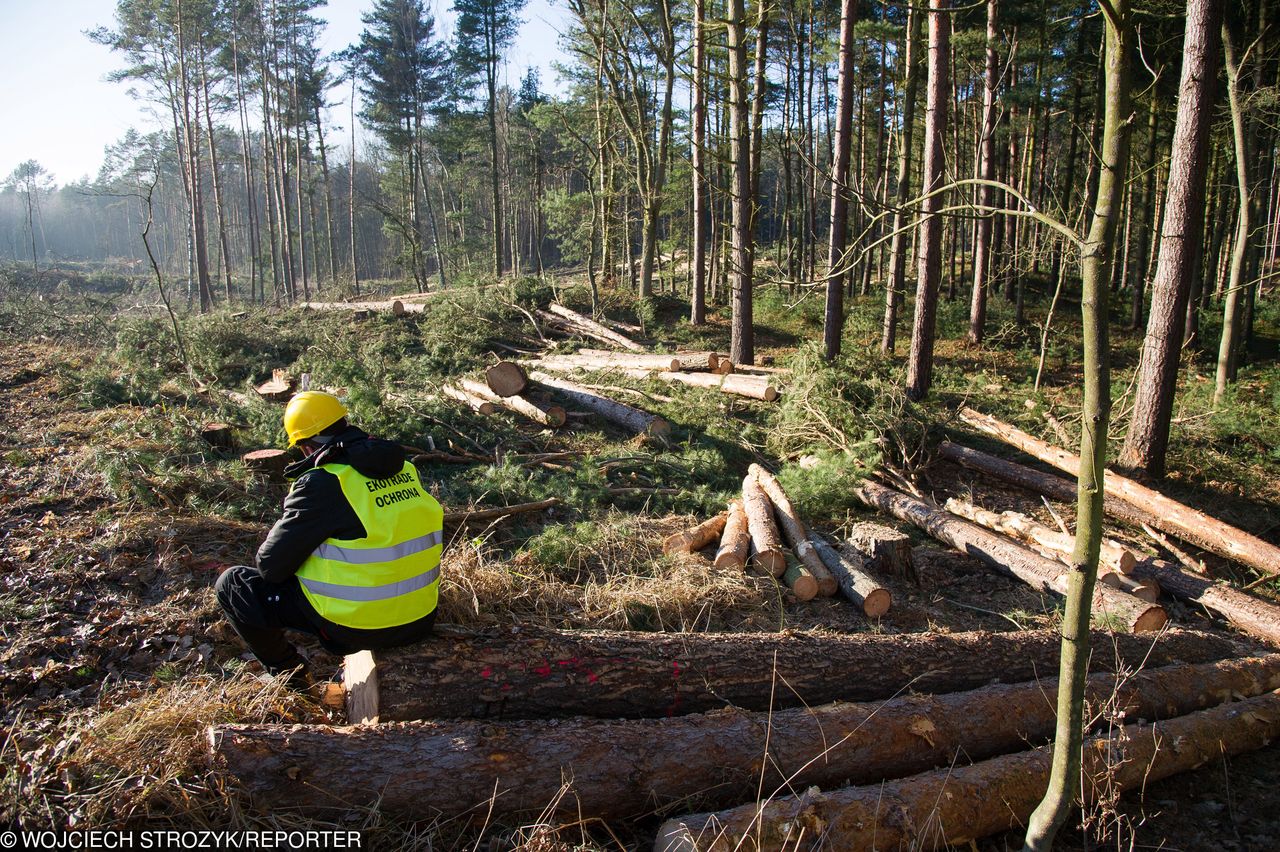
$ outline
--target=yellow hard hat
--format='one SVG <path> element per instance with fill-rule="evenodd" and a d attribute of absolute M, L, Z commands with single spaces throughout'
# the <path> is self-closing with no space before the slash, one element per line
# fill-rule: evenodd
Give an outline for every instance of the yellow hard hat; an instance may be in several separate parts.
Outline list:
<path fill-rule="evenodd" d="M 287 405 L 283 418 L 283 422 L 291 448 L 300 441 L 314 436 L 336 423 L 347 415 L 348 410 L 336 396 L 328 393 L 316 391 L 304 391 L 293 396 Z"/>

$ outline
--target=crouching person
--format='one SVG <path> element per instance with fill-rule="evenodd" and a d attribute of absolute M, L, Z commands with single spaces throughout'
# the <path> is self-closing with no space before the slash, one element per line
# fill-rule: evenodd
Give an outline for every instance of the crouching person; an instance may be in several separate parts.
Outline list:
<path fill-rule="evenodd" d="M 443 515 L 442 507 L 423 487 L 416 470 L 397 443 L 374 438 L 347 423 L 344 404 L 330 394 L 308 391 L 294 395 L 283 414 L 290 446 L 299 445 L 305 457 L 288 468 L 285 476 L 294 480 L 280 517 L 257 552 L 256 565 L 231 567 L 220 576 L 215 587 L 219 603 L 231 625 L 270 674 L 291 673 L 291 684 L 308 683 L 304 660 L 284 634 L 287 629 L 314 635 L 327 650 L 338 654 L 400 646 L 420 641 L 431 632 L 438 597 Z"/>

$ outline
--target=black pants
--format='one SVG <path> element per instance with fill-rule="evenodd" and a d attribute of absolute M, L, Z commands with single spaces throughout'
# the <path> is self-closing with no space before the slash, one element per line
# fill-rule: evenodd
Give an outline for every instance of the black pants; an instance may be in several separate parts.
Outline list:
<path fill-rule="evenodd" d="M 217 580 L 215 589 L 218 601 L 233 628 L 268 671 L 276 673 L 292 669 L 303 662 L 296 649 L 285 637 L 285 630 L 294 630 L 317 637 L 324 648 L 332 653 L 343 655 L 360 650 L 375 650 L 412 644 L 430 635 L 435 618 L 434 611 L 419 619 L 404 625 L 375 629 L 358 629 L 336 624 L 321 617 L 302 592 L 300 584 L 295 578 L 281 584 L 267 582 L 254 567 L 235 566 L 225 571 Z"/>

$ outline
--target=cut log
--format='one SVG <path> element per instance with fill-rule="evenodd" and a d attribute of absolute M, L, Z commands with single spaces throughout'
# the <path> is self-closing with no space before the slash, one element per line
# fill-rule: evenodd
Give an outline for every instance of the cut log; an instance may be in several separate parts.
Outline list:
<path fill-rule="evenodd" d="M 1197 544 L 1219 555 L 1268 574 L 1280 574 L 1280 548 L 1218 519 L 1184 505 L 1148 487 L 1108 470 L 1103 483 L 1106 494 L 1125 501 L 1151 514 L 1155 520 L 1152 526 Z M 988 416 L 964 407 L 960 416 L 966 423 L 1074 476 L 1078 476 L 1080 462 L 1079 457 Z"/>
<path fill-rule="evenodd" d="M 919 586 L 919 577 L 914 563 L 911 539 L 907 534 L 879 523 L 863 521 L 854 523 L 846 540 L 847 544 L 863 555 L 867 569 L 875 573 L 899 578 Z"/>
<path fill-rule="evenodd" d="M 296 386 L 296 379 L 291 376 L 283 369 L 274 369 L 272 378 L 256 386 L 255 390 L 263 399 L 274 402 L 287 402 L 292 395 Z"/>
<path fill-rule="evenodd" d="M 463 379 L 458 382 L 464 391 L 474 396 L 504 407 L 540 424 L 553 428 L 562 427 L 568 418 L 562 406 L 551 404 L 538 404 L 522 396 L 515 395 L 503 396 L 497 393 L 488 385 L 473 380 Z"/>
<path fill-rule="evenodd" d="M 1153 603 L 1158 601 L 1162 593 L 1159 583 L 1152 579 L 1141 579 L 1117 573 L 1115 577 L 1118 583 L 1117 587 L 1139 598 Z"/>
<path fill-rule="evenodd" d="M 961 691 L 997 682 L 1017 682 L 1055 674 L 1059 665 L 1060 634 L 1051 630 L 902 635 L 818 633 L 663 633 L 540 629 L 470 631 L 441 626 L 431 639 L 412 647 L 377 652 L 381 721 L 456 718 L 558 718 L 575 715 L 608 718 L 665 717 L 735 706 L 755 711 L 812 705 L 838 700 L 875 701 L 891 697 L 906 689 L 937 693 Z M 1150 637 L 1094 631 L 1091 663 L 1094 670 L 1204 662 L 1244 655 L 1240 641 L 1224 635 L 1172 629 Z"/>
<path fill-rule="evenodd" d="M 952 498 L 945 503 L 947 510 L 988 528 L 1037 545 L 1041 552 L 1049 551 L 1053 558 L 1068 560 L 1074 550 L 1075 536 L 1042 524 L 1026 514 L 1013 511 L 997 513 L 986 510 L 966 501 Z M 1131 574 L 1140 557 L 1132 551 L 1113 539 L 1103 537 L 1100 554 L 1100 563 L 1118 574 Z M 1109 583 L 1118 587 L 1117 580 Z"/>
<path fill-rule="evenodd" d="M 550 312 L 592 337 L 619 348 L 635 352 L 644 352 L 645 348 L 621 334 L 577 312 L 567 308 L 557 303 L 551 303 L 548 308 Z"/>
<path fill-rule="evenodd" d="M 1042 494 L 1057 500 L 1074 504 L 1078 496 L 1076 483 L 1058 476 L 1033 469 L 972 448 L 945 441 L 939 445 L 939 453 L 942 457 L 1034 492 Z M 1107 515 L 1138 525 L 1154 525 L 1154 515 L 1125 501 L 1104 494 L 1104 511 Z"/>
<path fill-rule="evenodd" d="M 444 523 L 459 524 L 493 520 L 511 515 L 545 510 L 560 504 L 559 498 L 552 497 L 544 500 L 524 503 L 498 508 L 478 510 L 465 510 L 449 512 L 445 512 L 443 517 Z"/>
<path fill-rule="evenodd" d="M 605 366 L 638 368 L 649 370 L 672 371 L 710 371 L 712 352 L 682 352 L 673 354 L 623 353 L 610 350 L 603 350 L 580 348 L 574 357 L 584 362 L 600 363 Z"/>
<path fill-rule="evenodd" d="M 722 375 L 728 375 L 735 372 L 736 366 L 729 355 L 716 353 L 713 363 L 712 372 Z"/>
<path fill-rule="evenodd" d="M 771 402 L 776 401 L 781 394 L 771 377 L 739 374 L 698 373 L 651 371 L 629 368 L 619 368 L 619 372 L 632 378 L 655 378 L 671 383 L 711 389 L 719 389 L 722 393 Z"/>
<path fill-rule="evenodd" d="M 485 382 L 488 388 L 499 397 L 507 397 L 516 396 L 523 393 L 528 385 L 528 378 L 524 369 L 521 365 L 511 361 L 501 361 L 485 369 Z"/>
<path fill-rule="evenodd" d="M 870 481 L 865 481 L 853 491 L 864 503 L 917 526 L 961 553 L 975 557 L 991 568 L 1017 578 L 1037 590 L 1050 590 L 1060 595 L 1066 576 L 1064 566 L 995 533 L 940 509 Z M 1092 612 L 1095 620 L 1101 623 L 1115 622 L 1136 633 L 1158 630 L 1167 622 L 1167 614 L 1161 606 L 1142 601 L 1099 582 L 1095 587 Z"/>
<path fill-rule="evenodd" d="M 530 377 L 540 384 L 553 389 L 605 419 L 625 428 L 634 433 L 658 437 L 667 437 L 671 431 L 669 423 L 659 416 L 611 399 L 574 382 L 537 372 Z"/>
<path fill-rule="evenodd" d="M 278 449 L 263 449 L 248 452 L 242 455 L 242 461 L 246 468 L 252 472 L 267 479 L 268 481 L 280 483 L 285 481 L 284 472 L 289 463 L 289 456 L 286 451 Z"/>
<path fill-rule="evenodd" d="M 475 394 L 451 385 L 441 385 L 441 392 L 446 396 L 467 406 L 477 413 L 487 416 L 495 413 L 496 409 L 495 403 Z"/>
<path fill-rule="evenodd" d="M 768 471 L 756 463 L 749 466 L 748 474 L 754 476 L 773 504 L 782 532 L 793 551 L 818 583 L 819 594 L 828 597 L 835 595 L 839 588 L 837 580 L 817 552 L 802 521 L 778 480 Z"/>
<path fill-rule="evenodd" d="M 227 423 L 217 422 L 212 422 L 204 425 L 201 430 L 201 438 L 212 447 L 216 449 L 230 451 L 235 449 L 235 439 L 233 427 Z"/>
<path fill-rule="evenodd" d="M 683 553 L 693 553 L 706 547 L 714 541 L 720 538 L 729 517 L 729 512 L 723 512 L 718 515 L 691 528 L 671 535 L 664 541 L 663 550 L 666 554 Z"/>
<path fill-rule="evenodd" d="M 1135 569 L 1134 579 L 1157 582 L 1161 590 L 1175 597 L 1201 606 L 1220 615 L 1241 631 L 1276 646 L 1280 646 L 1280 606 L 1234 588 L 1226 583 L 1192 573 L 1172 563 L 1154 559 L 1147 559 L 1138 563 Z"/>
<path fill-rule="evenodd" d="M 342 675 L 342 688 L 346 698 L 345 702 L 348 721 L 352 724 L 377 724 L 379 720 L 379 694 L 376 663 L 371 651 L 366 650 L 345 656 Z"/>
<path fill-rule="evenodd" d="M 1074 545 L 1074 536 L 1041 525 L 1024 515 L 1014 512 L 996 513 L 956 498 L 949 498 L 945 505 L 946 510 L 988 529 L 1007 535 L 1047 558 L 1069 565 Z M 1107 551 L 1105 538 L 1097 573 L 1097 580 L 1115 588 L 1124 589 L 1114 562 L 1108 562 L 1105 558 Z M 1130 572 L 1137 561 L 1127 552 Z"/>
<path fill-rule="evenodd" d="M 744 568 L 749 554 L 751 542 L 747 518 L 741 500 L 734 500 L 729 504 L 728 516 L 714 562 L 715 568 L 735 568 L 739 570 Z"/>
<path fill-rule="evenodd" d="M 751 563 L 775 577 L 781 577 L 786 569 L 786 558 L 782 551 L 781 540 L 774 518 L 773 507 L 767 495 L 755 477 L 749 473 L 743 480 L 743 508 L 747 518 L 752 547 Z"/>
<path fill-rule="evenodd" d="M 452 818 L 493 799 L 495 814 L 539 812 L 550 803 L 559 802 L 560 814 L 603 819 L 639 816 L 695 796 L 704 804 L 728 805 L 816 785 L 872 783 L 948 764 L 959 754 L 979 760 L 1045 742 L 1053 735 L 1055 681 L 1051 679 L 939 696 L 909 694 L 884 703 L 834 704 L 769 713 L 728 710 L 657 720 L 565 719 L 500 723 L 475 721 L 394 723 L 373 728 L 264 724 L 214 726 L 209 737 L 215 763 L 227 767 L 261 808 L 359 808 L 376 802 L 385 811 L 423 816 L 424 807 Z M 1280 686 L 1280 655 L 1195 666 L 1175 666 L 1143 672 L 1120 683 L 1117 703 L 1129 719 L 1157 719 L 1187 713 Z M 1091 676 L 1087 688 L 1091 702 L 1105 703 L 1117 688 L 1115 675 Z M 558 795 L 566 780 L 571 785 L 568 795 Z"/>
<path fill-rule="evenodd" d="M 816 597 L 819 593 L 819 582 L 802 562 L 790 562 L 784 571 L 781 578 L 783 582 L 792 592 L 797 601 L 806 602 Z"/>
<path fill-rule="evenodd" d="M 405 302 L 398 298 L 378 301 L 328 302 L 310 302 L 304 303 L 303 307 L 316 310 L 329 311 L 343 310 L 357 312 L 389 312 L 396 316 L 402 316 L 408 313 L 417 313 L 425 310 L 425 304 Z"/>
<path fill-rule="evenodd" d="M 869 618 L 879 618 L 890 610 L 892 603 L 892 594 L 885 588 L 867 572 L 865 562 L 861 554 L 851 549 L 839 552 L 818 534 L 810 532 L 809 538 L 818 555 L 834 576 L 842 593 Z"/>
<path fill-rule="evenodd" d="M 964 767 L 941 769 L 885 783 L 821 792 L 813 789 L 801 795 L 668 821 L 659 831 L 655 851 L 664 852 L 754 852 L 816 848 L 851 850 L 892 849 L 930 850 L 951 846 L 966 846 L 975 839 L 1024 825 L 1047 788 L 1052 758 L 1050 747 L 1005 755 Z M 1148 725 L 1132 724 L 1110 734 L 1087 739 L 1083 749 L 1083 799 L 1088 803 L 1195 769 L 1220 758 L 1263 748 L 1280 735 L 1280 695 L 1269 693 Z"/>

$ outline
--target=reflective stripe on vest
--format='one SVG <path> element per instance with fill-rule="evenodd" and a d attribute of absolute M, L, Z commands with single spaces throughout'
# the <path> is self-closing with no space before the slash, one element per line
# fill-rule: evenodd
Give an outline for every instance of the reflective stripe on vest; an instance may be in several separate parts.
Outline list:
<path fill-rule="evenodd" d="M 443 511 L 438 502 L 425 491 L 412 464 L 406 462 L 399 473 L 384 479 L 369 479 L 348 465 L 327 463 L 321 467 L 338 478 L 344 496 L 366 529 L 366 538 L 351 540 L 329 539 L 319 545 L 304 563 L 297 575 L 304 594 L 322 618 L 351 628 L 370 629 L 397 626 L 420 619 L 434 610 L 438 598 L 439 564 L 442 547 Z"/>

